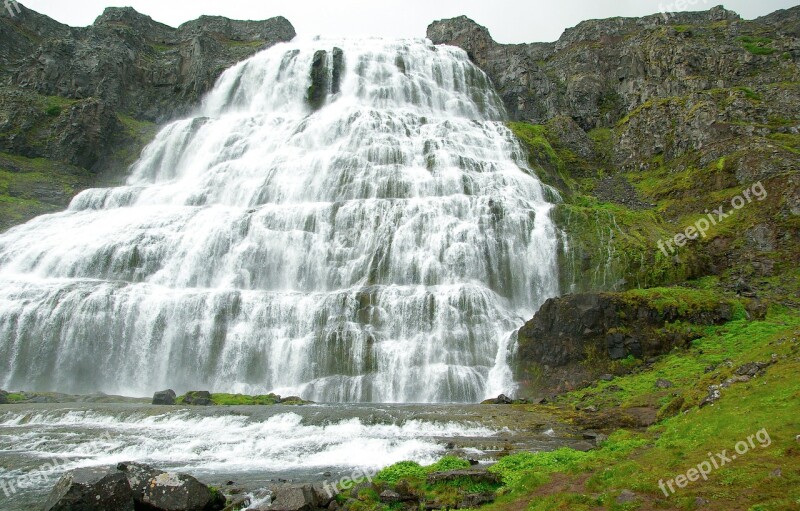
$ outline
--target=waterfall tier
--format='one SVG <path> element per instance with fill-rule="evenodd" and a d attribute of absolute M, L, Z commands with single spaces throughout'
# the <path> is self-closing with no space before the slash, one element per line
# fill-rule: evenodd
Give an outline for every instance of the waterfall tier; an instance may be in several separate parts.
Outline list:
<path fill-rule="evenodd" d="M 144 394 L 166 387 L 228 392 L 297 394 L 316 401 L 467 402 L 514 390 L 508 360 L 516 329 L 548 298 L 557 294 L 556 238 L 544 189 L 526 163 L 523 151 L 503 122 L 504 110 L 486 77 L 460 49 L 416 41 L 361 40 L 305 41 L 277 45 L 225 71 L 194 117 L 165 125 L 135 164 L 125 187 L 87 190 L 75 197 L 67 211 L 39 217 L 0 236 L 0 386 L 13 389 Z"/>

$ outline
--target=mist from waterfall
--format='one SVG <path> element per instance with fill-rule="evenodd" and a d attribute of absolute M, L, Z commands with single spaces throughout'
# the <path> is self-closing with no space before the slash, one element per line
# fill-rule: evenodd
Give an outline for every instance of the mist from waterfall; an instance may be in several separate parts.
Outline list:
<path fill-rule="evenodd" d="M 523 150 L 503 122 L 505 110 L 484 73 L 471 63 L 465 51 L 420 40 L 320 40 L 279 44 L 227 70 L 194 116 L 167 124 L 144 151 L 124 187 L 87 190 L 75 197 L 67 211 L 41 216 L 0 235 L 0 388 L 146 395 L 163 388 L 251 393 L 273 392 L 326 402 L 473 402 L 514 388 L 509 361 L 517 328 L 548 298 L 558 294 L 557 235 L 549 217 L 548 193 L 527 165 Z"/>

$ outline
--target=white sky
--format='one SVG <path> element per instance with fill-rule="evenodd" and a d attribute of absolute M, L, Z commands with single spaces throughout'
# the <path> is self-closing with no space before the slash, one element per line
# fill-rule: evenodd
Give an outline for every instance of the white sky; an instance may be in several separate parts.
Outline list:
<path fill-rule="evenodd" d="M 390 37 L 424 37 L 427 25 L 432 21 L 464 14 L 488 28 L 495 40 L 506 43 L 555 41 L 565 29 L 583 20 L 619 16 L 639 16 L 673 10 L 706 10 L 717 4 L 719 0 L 559 0 L 554 1 L 520 0 L 224 0 L 22 0 L 25 6 L 72 26 L 84 26 L 92 23 L 106 6 L 130 6 L 160 22 L 175 26 L 204 14 L 225 16 L 236 19 L 264 19 L 278 15 L 286 16 L 301 36 L 322 35 L 328 37 L 367 35 Z M 748 19 L 797 5 L 794 0 L 730 0 L 724 5 Z"/>

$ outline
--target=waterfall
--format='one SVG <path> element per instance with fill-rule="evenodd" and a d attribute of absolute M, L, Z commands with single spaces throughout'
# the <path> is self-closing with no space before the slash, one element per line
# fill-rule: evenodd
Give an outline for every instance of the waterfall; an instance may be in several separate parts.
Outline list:
<path fill-rule="evenodd" d="M 74 198 L 67 211 L 39 217 L 0 235 L 0 387 L 78 393 L 100 392 L 144 395 L 163 388 L 253 393 L 274 392 L 327 402 L 470 402 L 515 389 L 508 363 L 514 349 L 515 331 L 548 298 L 558 294 L 555 228 L 549 218 L 547 191 L 527 165 L 524 151 L 504 124 L 504 109 L 487 78 L 462 50 L 421 40 L 314 40 L 278 44 L 225 71 L 194 116 L 165 125 L 134 165 L 124 187 L 86 190 Z"/>

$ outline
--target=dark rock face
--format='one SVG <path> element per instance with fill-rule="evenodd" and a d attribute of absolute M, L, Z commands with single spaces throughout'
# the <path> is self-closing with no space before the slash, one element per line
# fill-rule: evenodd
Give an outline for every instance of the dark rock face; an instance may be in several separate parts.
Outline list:
<path fill-rule="evenodd" d="M 236 21 L 218 17 L 203 17 L 174 28 L 156 22 L 130 8 L 108 8 L 90 27 L 70 28 L 20 5 L 20 14 L 0 18 L 0 153 L 47 160 L 36 162 L 38 176 L 44 175 L 56 183 L 42 189 L 27 189 L 24 198 L 29 206 L 16 211 L 6 211 L 0 203 L 0 231 L 42 213 L 63 209 L 75 194 L 87 187 L 115 185 L 124 180 L 127 169 L 155 134 L 157 124 L 187 113 L 213 85 L 220 74 L 228 67 L 271 45 L 292 39 L 296 33 L 286 18 L 278 17 L 263 21 Z M 66 165 L 71 168 L 65 179 L 62 170 Z M 52 198 L 53 189 L 61 192 L 59 197 Z M 31 180 L 19 178 L 19 182 L 24 184 Z"/>
<path fill-rule="evenodd" d="M 777 59 L 766 60 L 746 50 L 740 40 L 749 22 L 776 32 L 783 36 L 775 51 L 789 53 L 789 61 L 800 59 L 800 48 L 791 35 L 798 25 L 800 9 L 794 8 L 750 22 L 741 21 L 738 15 L 719 6 L 707 11 L 679 13 L 666 17 L 658 14 L 641 18 L 616 18 L 586 21 L 566 31 L 555 43 L 499 44 L 493 41 L 487 29 L 463 16 L 434 22 L 428 27 L 427 36 L 436 44 L 451 44 L 465 49 L 473 61 L 486 71 L 496 86 L 512 118 L 542 123 L 561 114 L 573 118 L 586 130 L 601 126 L 611 126 L 627 112 L 635 109 L 653 98 L 683 95 L 712 88 L 728 88 L 752 83 L 753 76 L 761 84 L 786 81 L 779 76 L 787 72 L 798 78 L 797 68 Z M 730 30 L 720 38 L 709 26 L 727 22 Z"/>
<path fill-rule="evenodd" d="M 184 112 L 198 102 L 203 93 L 209 90 L 220 73 L 235 62 L 275 43 L 292 39 L 296 33 L 286 18 L 278 17 L 263 21 L 235 21 L 219 17 L 205 17 L 186 23 L 175 29 L 156 22 L 130 8 L 109 7 L 91 26 L 84 28 L 61 27 L 45 34 L 52 35 L 20 62 L 12 78 L 13 83 L 41 94 L 78 99 L 94 97 L 111 107 L 128 112 L 134 117 L 158 122 Z M 18 20 L 20 30 L 27 25 L 22 15 Z"/>
<path fill-rule="evenodd" d="M 79 469 L 71 472 L 62 477 L 50 494 L 44 506 L 45 511 L 134 511 L 134 500 L 132 492 L 125 474 L 112 467 L 100 467 Z"/>
<path fill-rule="evenodd" d="M 168 390 L 156 392 L 153 397 L 152 404 L 155 405 L 174 405 L 176 402 L 176 394 L 174 390 L 168 389 Z"/>
<path fill-rule="evenodd" d="M 720 324 L 732 319 L 733 309 L 731 303 L 721 302 L 704 306 L 688 311 L 682 311 L 675 307 L 660 308 L 645 300 L 636 300 L 623 293 L 584 293 L 549 299 L 540 309 L 518 332 L 517 375 L 525 384 L 541 390 L 563 390 L 562 384 L 573 385 L 582 380 L 596 378 L 610 361 L 622 359 L 631 355 L 638 359 L 665 353 L 677 346 L 684 346 L 698 335 L 691 330 L 677 330 L 664 328 L 665 324 L 679 320 L 696 324 Z M 604 379 L 612 379 L 614 375 L 606 375 Z M 589 359 L 594 364 L 582 364 Z"/>
<path fill-rule="evenodd" d="M 8 396 L 8 392 L 4 391 L 5 390 L 0 390 L 0 404 L 9 404 Z"/>

